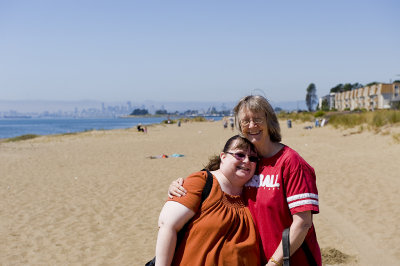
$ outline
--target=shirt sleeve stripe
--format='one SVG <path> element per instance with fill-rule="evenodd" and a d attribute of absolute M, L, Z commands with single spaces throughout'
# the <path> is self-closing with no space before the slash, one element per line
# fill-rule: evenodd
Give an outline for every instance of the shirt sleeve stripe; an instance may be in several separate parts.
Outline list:
<path fill-rule="evenodd" d="M 313 198 L 318 200 L 318 195 L 313 193 L 302 193 L 304 194 L 300 194 L 292 196 L 287 198 L 287 202 L 289 203 L 289 202 L 301 199 L 308 198 Z"/>
<path fill-rule="evenodd" d="M 297 201 L 290 204 L 289 205 L 289 209 L 291 209 L 299 206 L 306 205 L 314 205 L 318 206 L 319 204 L 317 200 L 300 200 L 302 201 Z"/>

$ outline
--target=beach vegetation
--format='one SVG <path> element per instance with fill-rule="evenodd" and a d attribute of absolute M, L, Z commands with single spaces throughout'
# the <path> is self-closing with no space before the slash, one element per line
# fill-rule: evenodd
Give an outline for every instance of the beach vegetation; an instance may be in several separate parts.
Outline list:
<path fill-rule="evenodd" d="M 317 110 L 314 114 L 315 119 L 316 118 L 320 117 L 324 117 L 325 116 L 325 112 L 321 110 L 318 111 Z"/>
<path fill-rule="evenodd" d="M 322 262 L 324 265 L 327 264 L 331 265 L 335 264 L 345 264 L 356 261 L 356 260 L 355 256 L 352 256 L 342 252 L 341 251 L 334 248 L 328 247 L 326 248 L 322 248 L 321 251 L 322 258 Z"/>
<path fill-rule="evenodd" d="M 290 119 L 294 121 L 309 122 L 314 120 L 314 116 L 312 112 L 290 112 L 292 113 L 285 112 L 281 112 L 277 115 L 279 119 L 283 119 L 285 120 Z"/>
<path fill-rule="evenodd" d="M 353 128 L 357 126 L 359 126 L 367 122 L 366 117 L 367 116 L 363 116 L 358 113 L 338 113 L 340 114 L 335 114 L 329 117 L 329 124 L 333 126 L 335 128 Z"/>
<path fill-rule="evenodd" d="M 396 143 L 400 143 L 400 133 L 394 133 L 396 134 L 392 134 L 392 137 L 393 139 Z"/>
<path fill-rule="evenodd" d="M 13 142 L 26 140 L 35 138 L 40 136 L 41 135 L 31 134 L 24 134 L 26 135 L 16 136 L 18 137 L 9 138 L 5 141 L 7 142 Z"/>
<path fill-rule="evenodd" d="M 205 117 L 201 116 L 195 116 L 197 117 L 193 117 L 189 118 L 185 117 L 177 119 L 170 119 L 164 120 L 160 123 L 163 124 L 176 124 L 179 120 L 181 123 L 194 122 L 203 122 L 208 121 Z"/>
<path fill-rule="evenodd" d="M 353 128 L 357 126 L 366 125 L 371 129 L 376 131 L 385 126 L 391 126 L 400 123 L 400 110 L 378 110 L 373 112 L 365 112 L 363 111 L 359 112 L 343 113 L 339 113 L 333 114 L 329 116 L 329 123 L 336 128 Z"/>
<path fill-rule="evenodd" d="M 79 133 L 77 132 L 67 132 L 66 133 L 58 134 L 61 136 L 65 136 L 76 135 Z"/>
<path fill-rule="evenodd" d="M 204 117 L 202 116 L 196 116 L 198 117 L 194 117 L 190 119 L 189 120 L 189 121 L 196 122 L 204 122 L 208 120 Z"/>

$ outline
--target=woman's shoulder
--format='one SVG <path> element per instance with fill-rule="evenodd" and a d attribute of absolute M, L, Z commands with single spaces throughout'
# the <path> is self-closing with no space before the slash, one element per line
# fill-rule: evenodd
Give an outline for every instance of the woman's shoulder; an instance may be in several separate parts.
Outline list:
<path fill-rule="evenodd" d="M 184 184 L 188 182 L 203 184 L 205 184 L 207 176 L 207 172 L 205 171 L 197 171 L 192 173 L 188 176 L 185 179 L 185 180 Z"/>
<path fill-rule="evenodd" d="M 288 146 L 284 145 L 283 150 L 282 148 L 281 160 L 283 160 L 286 165 L 293 167 L 299 167 L 303 166 L 310 167 L 310 166 L 302 156 L 296 151 Z"/>

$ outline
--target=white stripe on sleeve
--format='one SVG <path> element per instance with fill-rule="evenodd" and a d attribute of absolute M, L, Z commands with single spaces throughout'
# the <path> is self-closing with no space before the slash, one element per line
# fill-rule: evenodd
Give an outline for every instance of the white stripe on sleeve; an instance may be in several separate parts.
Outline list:
<path fill-rule="evenodd" d="M 306 205 L 314 205 L 318 206 L 319 204 L 317 200 L 312 200 L 308 199 L 310 200 L 303 200 L 294 202 L 289 204 L 289 209 L 291 209 L 299 206 Z"/>
<path fill-rule="evenodd" d="M 298 194 L 287 198 L 287 202 L 289 203 L 289 202 L 301 199 L 310 198 L 317 199 L 318 201 L 318 195 L 313 193 L 304 193 L 302 194 Z"/>

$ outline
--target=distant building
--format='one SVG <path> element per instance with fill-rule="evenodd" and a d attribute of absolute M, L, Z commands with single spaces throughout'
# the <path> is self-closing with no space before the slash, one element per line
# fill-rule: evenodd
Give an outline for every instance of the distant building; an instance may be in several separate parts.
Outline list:
<path fill-rule="evenodd" d="M 320 111 L 322 109 L 322 105 L 324 101 L 327 101 L 329 110 L 333 109 L 334 107 L 335 109 L 335 93 L 331 93 L 328 95 L 324 96 L 320 98 L 319 97 L 319 101 L 318 106 Z"/>
<path fill-rule="evenodd" d="M 337 93 L 329 93 L 331 94 L 320 98 L 320 108 L 324 99 L 328 100 L 329 105 L 330 109 L 334 108 L 339 111 L 348 110 L 361 109 L 372 110 L 379 109 L 383 109 L 398 108 L 400 101 L 400 82 L 396 82 L 388 84 L 384 83 L 380 83 L 351 90 Z"/>

